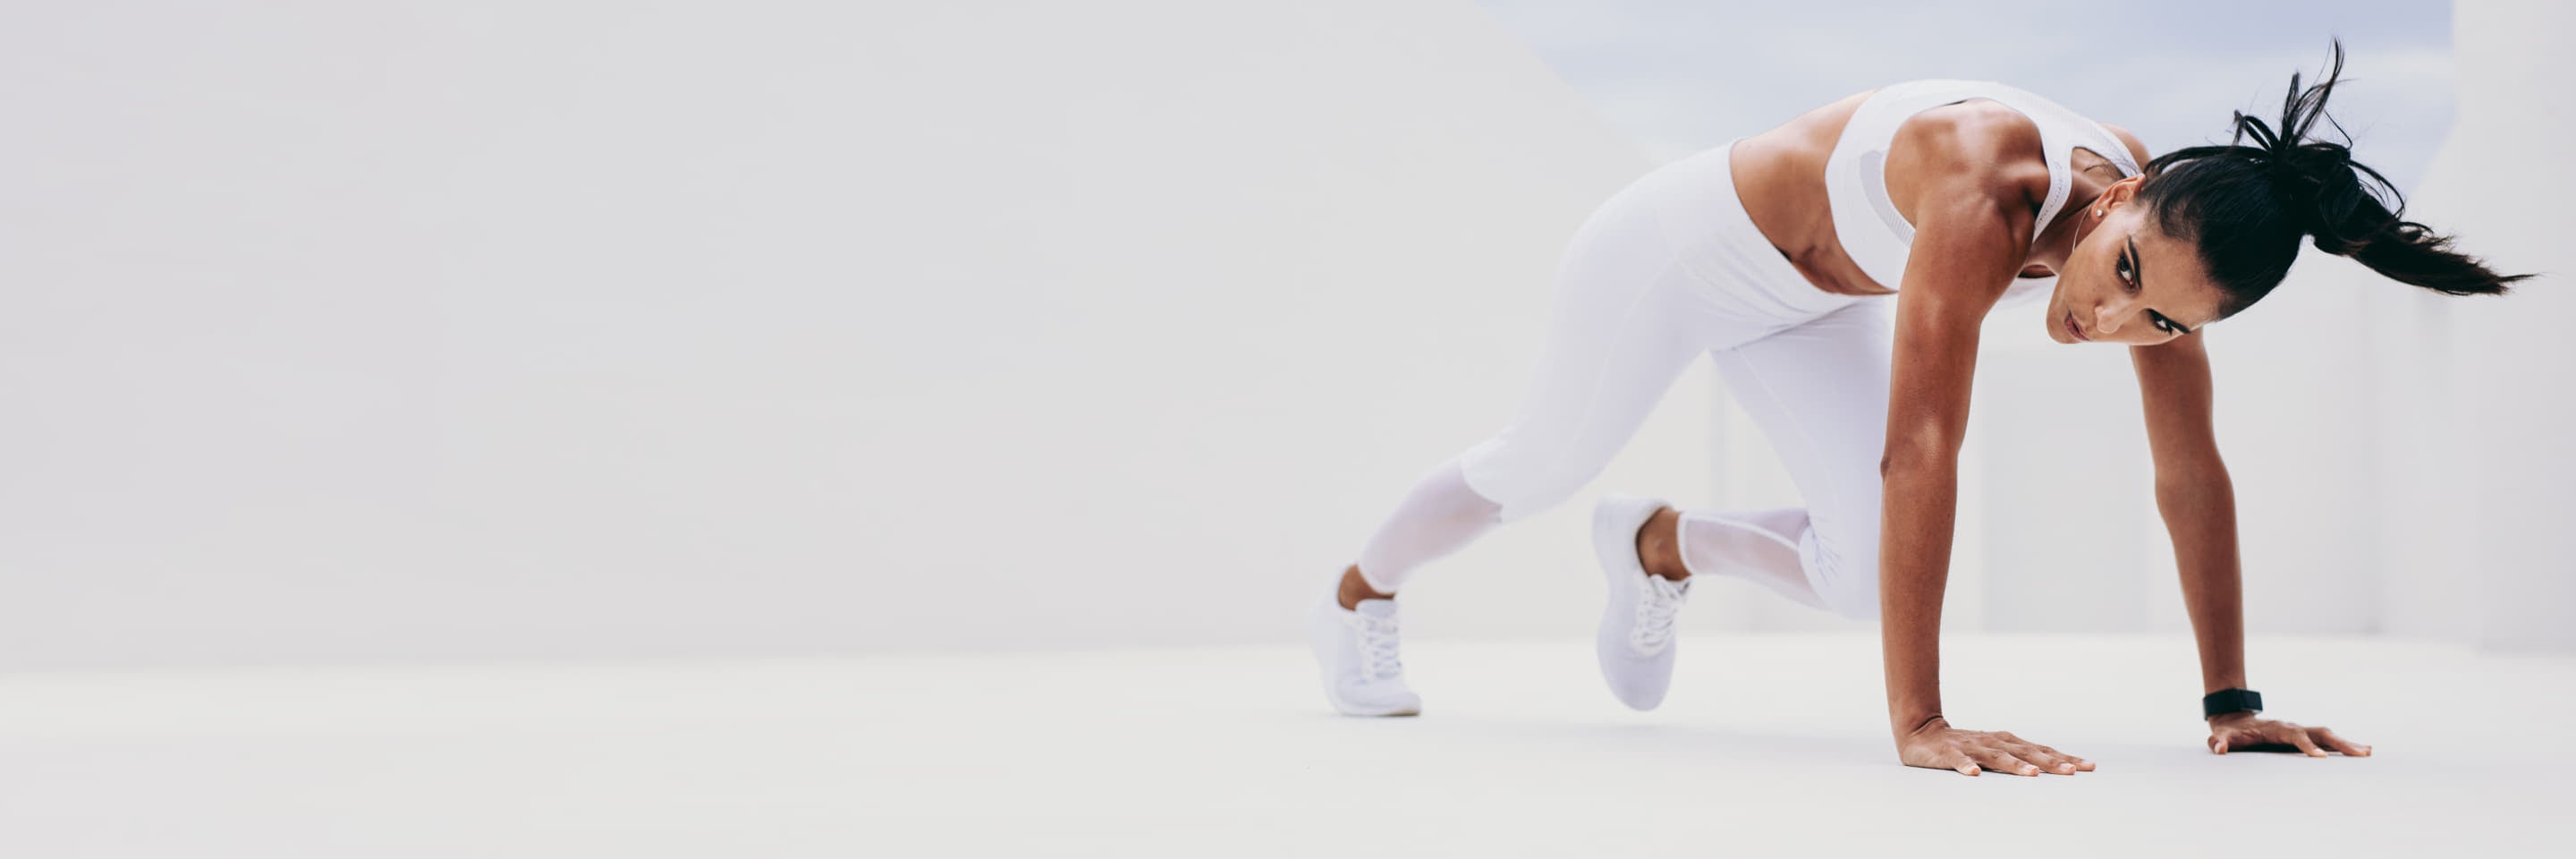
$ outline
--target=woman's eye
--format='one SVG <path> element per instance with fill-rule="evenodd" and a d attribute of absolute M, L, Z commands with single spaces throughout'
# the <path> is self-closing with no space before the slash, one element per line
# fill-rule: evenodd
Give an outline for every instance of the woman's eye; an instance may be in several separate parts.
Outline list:
<path fill-rule="evenodd" d="M 2168 321 L 2160 317 L 2153 318 L 2153 324 L 2156 329 L 2162 333 L 2173 334 L 2179 333 L 2177 329 L 2171 327 Z"/>
<path fill-rule="evenodd" d="M 2128 256 L 2124 253 L 2118 257 L 2117 271 L 2123 284 L 2134 290 L 2136 286 L 2132 274 L 2132 268 Z"/>

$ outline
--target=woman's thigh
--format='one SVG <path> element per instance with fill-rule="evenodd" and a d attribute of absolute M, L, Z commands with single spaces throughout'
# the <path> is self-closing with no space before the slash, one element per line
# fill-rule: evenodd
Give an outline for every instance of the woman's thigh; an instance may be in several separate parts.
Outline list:
<path fill-rule="evenodd" d="M 1595 236 L 1582 252 L 1601 256 L 1570 259 L 1562 271 L 1539 358 L 1514 416 L 1500 432 L 1461 454 L 1462 476 L 1475 491 L 1502 506 L 1501 519 L 1509 522 L 1554 506 L 1591 481 L 1630 440 L 1689 363 L 1708 348 L 1709 318 L 1689 297 L 1688 273 L 1672 265 L 1669 252 L 1644 235 Z M 1631 256 L 1621 257 L 1598 243 L 1628 243 Z"/>
<path fill-rule="evenodd" d="M 1558 268 L 1550 321 L 1533 378 L 1510 425 L 1462 455 L 1463 475 L 1472 489 L 1503 506 L 1503 520 L 1520 518 L 1561 502 L 1594 478 L 1630 439 L 1692 359 L 1706 351 L 1742 345 L 1809 322 L 1851 300 L 1814 289 L 1757 230 L 1735 193 L 1728 161 L 1733 141 L 1663 166 L 1631 183 L 1594 211 L 1569 243 Z"/>

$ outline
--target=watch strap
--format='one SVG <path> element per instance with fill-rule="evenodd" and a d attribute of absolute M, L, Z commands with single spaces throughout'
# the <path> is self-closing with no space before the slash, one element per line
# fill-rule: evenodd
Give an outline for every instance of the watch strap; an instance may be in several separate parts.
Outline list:
<path fill-rule="evenodd" d="M 2260 712 L 2263 708 L 2260 694 L 2250 689 L 2232 688 L 2214 692 L 2204 696 L 2204 719 L 2235 712 Z"/>

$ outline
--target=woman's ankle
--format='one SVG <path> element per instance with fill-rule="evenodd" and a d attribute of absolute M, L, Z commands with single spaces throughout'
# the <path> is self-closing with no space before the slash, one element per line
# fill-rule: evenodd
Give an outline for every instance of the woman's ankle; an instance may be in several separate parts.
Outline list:
<path fill-rule="evenodd" d="M 1636 539 L 1638 555 L 1642 567 L 1648 574 L 1679 582 L 1690 576 L 1679 547 L 1680 514 L 1672 508 L 1664 507 L 1658 509 L 1639 529 Z"/>
<path fill-rule="evenodd" d="M 1356 610 L 1356 603 L 1365 599 L 1394 599 L 1394 593 L 1380 593 L 1371 588 L 1355 564 L 1347 568 L 1340 582 L 1338 590 L 1338 603 L 1344 610 Z"/>

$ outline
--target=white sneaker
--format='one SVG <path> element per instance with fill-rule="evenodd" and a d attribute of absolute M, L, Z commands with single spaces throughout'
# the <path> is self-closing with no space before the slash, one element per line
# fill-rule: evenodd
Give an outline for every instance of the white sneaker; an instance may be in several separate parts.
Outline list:
<path fill-rule="evenodd" d="M 1334 595 L 1329 593 L 1308 611 L 1307 627 L 1310 646 L 1321 668 L 1324 691 L 1329 702 L 1343 714 L 1355 716 L 1418 716 L 1421 702 L 1403 678 L 1398 649 L 1397 605 L 1390 599 L 1365 599 L 1357 602 L 1357 611 L 1342 609 Z"/>
<path fill-rule="evenodd" d="M 1659 499 L 1614 495 L 1604 497 L 1595 508 L 1592 526 L 1595 552 L 1608 584 L 1607 602 L 1597 634 L 1596 648 L 1602 673 L 1615 697 L 1635 710 L 1651 710 L 1660 704 L 1669 688 L 1677 648 L 1673 628 L 1676 614 L 1687 599 L 1692 579 L 1677 582 L 1646 573 L 1637 554 L 1636 539 L 1640 529 L 1664 503 Z"/>

